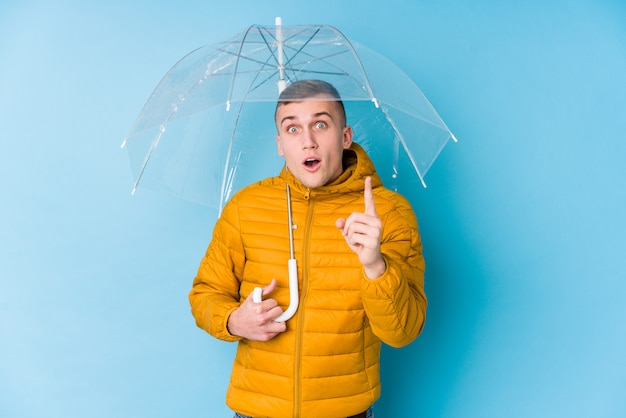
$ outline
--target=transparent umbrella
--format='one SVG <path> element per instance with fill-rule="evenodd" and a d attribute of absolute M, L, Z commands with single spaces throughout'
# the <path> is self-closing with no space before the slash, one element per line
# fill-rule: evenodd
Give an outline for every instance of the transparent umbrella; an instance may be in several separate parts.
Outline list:
<path fill-rule="evenodd" d="M 344 103 L 348 124 L 352 126 L 355 140 L 368 151 L 384 184 L 396 191 L 402 183 L 424 183 L 424 176 L 447 142 L 454 137 L 425 96 L 410 78 L 384 57 L 362 46 L 350 42 L 333 26 L 315 25 L 283 27 L 278 17 L 274 27 L 253 25 L 230 40 L 213 46 L 199 48 L 183 58 L 165 75 L 148 100 L 123 144 L 128 150 L 135 177 L 133 192 L 140 185 L 162 190 L 221 210 L 234 192 L 255 181 L 278 174 L 284 162 L 278 154 L 275 141 L 274 111 L 279 94 L 290 82 L 306 79 L 320 79 L 335 85 Z M 275 321 L 287 321 L 298 307 L 298 287 L 297 266 L 294 254 L 289 189 L 287 185 L 287 206 L 290 253 L 288 263 L 290 298 L 289 306 Z M 261 288 L 253 291 L 253 300 L 261 301 Z"/>
<path fill-rule="evenodd" d="M 320 79 L 335 85 L 345 103 L 348 124 L 352 126 L 355 140 L 368 151 L 385 186 L 397 190 L 402 184 L 415 183 L 425 185 L 424 176 L 446 144 L 455 138 L 428 100 L 412 80 L 394 64 L 376 52 L 349 40 L 335 27 L 322 25 L 282 26 L 278 17 L 274 26 L 253 25 L 231 39 L 213 46 L 202 47 L 190 53 L 173 66 L 157 86 L 143 108 L 122 146 L 128 150 L 135 180 L 133 191 L 140 185 L 167 192 L 220 210 L 233 194 L 242 187 L 260 179 L 278 174 L 284 162 L 277 152 L 275 142 L 274 110 L 279 93 L 289 83 L 304 79 Z"/>

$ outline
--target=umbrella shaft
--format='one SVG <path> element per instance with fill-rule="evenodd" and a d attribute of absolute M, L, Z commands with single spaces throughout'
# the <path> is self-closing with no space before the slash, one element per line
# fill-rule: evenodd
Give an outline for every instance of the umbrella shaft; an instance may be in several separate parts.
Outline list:
<path fill-rule="evenodd" d="M 277 30 L 277 47 L 278 65 L 279 79 L 278 83 L 279 95 L 286 88 L 286 84 L 284 70 L 284 62 L 283 39 L 283 35 L 281 27 L 282 25 L 282 20 L 280 17 L 276 17 L 275 22 Z"/>
<path fill-rule="evenodd" d="M 291 202 L 289 183 L 288 185 L 287 183 L 286 188 L 287 203 L 288 217 L 289 234 L 290 248 L 290 259 L 295 259 L 294 254 L 293 233 L 293 228 L 294 228 L 292 219 Z"/>

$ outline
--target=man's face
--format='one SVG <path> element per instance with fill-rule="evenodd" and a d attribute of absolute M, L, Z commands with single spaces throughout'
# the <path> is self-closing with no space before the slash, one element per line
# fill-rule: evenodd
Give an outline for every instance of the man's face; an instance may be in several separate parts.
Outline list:
<path fill-rule="evenodd" d="M 278 130 L 276 137 L 279 155 L 284 156 L 288 170 L 301 182 L 307 187 L 314 188 L 323 186 L 338 178 L 343 171 L 342 162 L 343 150 L 349 148 L 352 142 L 353 133 L 350 127 L 345 125 L 338 103 L 332 100 L 326 101 L 318 99 L 330 96 L 320 95 L 312 99 L 280 105 L 276 113 L 276 123 Z"/>

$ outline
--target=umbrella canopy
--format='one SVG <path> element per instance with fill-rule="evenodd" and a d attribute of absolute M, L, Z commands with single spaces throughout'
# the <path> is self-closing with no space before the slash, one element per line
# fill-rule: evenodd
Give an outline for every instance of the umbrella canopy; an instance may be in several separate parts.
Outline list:
<path fill-rule="evenodd" d="M 168 192 L 221 210 L 233 193 L 248 184 L 278 173 L 285 161 L 276 153 L 274 111 L 279 92 L 291 82 L 306 79 L 320 79 L 335 85 L 344 102 L 348 124 L 352 126 L 355 140 L 369 152 L 385 185 L 396 191 L 401 184 L 424 181 L 424 176 L 447 142 L 454 137 L 425 96 L 410 78 L 386 58 L 363 46 L 351 42 L 335 27 L 324 25 L 283 26 L 278 17 L 275 26 L 253 25 L 231 39 L 216 45 L 202 47 L 190 53 L 173 66 L 157 86 L 145 105 L 122 146 L 128 150 L 135 179 L 133 193 L 139 185 Z"/>

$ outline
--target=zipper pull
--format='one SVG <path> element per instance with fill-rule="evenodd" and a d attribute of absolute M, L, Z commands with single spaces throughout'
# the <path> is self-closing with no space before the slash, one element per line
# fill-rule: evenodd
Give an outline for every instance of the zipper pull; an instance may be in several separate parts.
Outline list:
<path fill-rule="evenodd" d="M 310 199 L 310 195 L 311 189 L 309 188 L 307 188 L 305 194 L 304 193 L 303 199 L 308 201 Z"/>

